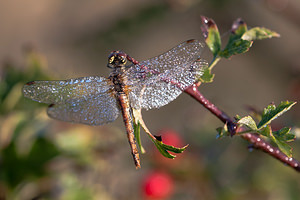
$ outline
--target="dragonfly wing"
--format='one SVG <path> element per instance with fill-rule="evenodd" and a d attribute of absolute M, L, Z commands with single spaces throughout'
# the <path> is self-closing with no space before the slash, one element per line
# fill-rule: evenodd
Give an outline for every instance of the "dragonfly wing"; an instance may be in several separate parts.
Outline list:
<path fill-rule="evenodd" d="M 27 83 L 23 88 L 24 96 L 31 99 L 39 102 L 51 104 L 48 109 L 48 115 L 53 118 L 65 121 L 77 123 L 82 123 L 92 125 L 100 125 L 114 121 L 118 116 L 119 112 L 116 101 L 110 91 L 112 87 L 108 80 L 105 77 L 92 76 L 86 77 L 59 81 L 38 81 Z"/>
<path fill-rule="evenodd" d="M 81 123 L 91 125 L 100 125 L 112 122 L 119 116 L 119 110 L 115 98 L 109 94 L 104 94 L 80 101 L 73 100 L 69 102 L 65 102 L 64 104 L 53 104 L 49 106 L 48 111 L 48 115 L 52 118 L 64 121 L 76 123 Z"/>
<path fill-rule="evenodd" d="M 185 88 L 195 82 L 197 76 L 200 76 L 203 72 L 203 66 L 208 65 L 204 60 L 200 60 L 200 56 L 204 45 L 200 42 L 196 40 L 190 40 L 180 44 L 176 47 L 161 55 L 142 62 L 140 64 L 132 66 L 127 72 L 129 77 L 128 79 L 131 86 L 130 98 L 132 106 L 136 108 L 143 108 L 147 109 L 158 108 L 167 104 L 177 98 Z"/>
<path fill-rule="evenodd" d="M 56 81 L 35 81 L 27 83 L 23 88 L 23 92 L 24 96 L 33 100 L 41 103 L 56 104 L 61 104 L 68 101 L 84 100 L 99 95 L 103 94 L 108 91 L 113 87 L 109 83 L 106 78 L 97 76 L 92 76 L 88 77 L 85 77 L 66 80 Z"/>

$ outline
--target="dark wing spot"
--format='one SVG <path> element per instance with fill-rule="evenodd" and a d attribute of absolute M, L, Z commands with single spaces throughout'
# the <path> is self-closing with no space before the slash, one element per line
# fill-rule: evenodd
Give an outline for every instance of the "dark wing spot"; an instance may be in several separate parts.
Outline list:
<path fill-rule="evenodd" d="M 50 108 L 54 106 L 56 104 L 50 104 L 49 107 Z"/>
<path fill-rule="evenodd" d="M 26 85 L 31 85 L 35 84 L 35 81 L 31 81 L 31 82 L 26 83 Z"/>
<path fill-rule="evenodd" d="M 195 39 L 189 39 L 191 40 L 187 40 L 186 43 L 191 43 L 195 41 Z"/>

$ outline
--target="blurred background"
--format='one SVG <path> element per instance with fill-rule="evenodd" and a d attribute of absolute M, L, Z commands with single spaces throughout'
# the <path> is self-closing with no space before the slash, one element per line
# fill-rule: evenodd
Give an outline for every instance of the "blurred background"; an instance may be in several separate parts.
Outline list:
<path fill-rule="evenodd" d="M 249 27 L 263 26 L 280 33 L 281 37 L 269 40 L 256 41 L 248 53 L 223 60 L 214 68 L 215 78 L 213 83 L 202 85 L 200 89 L 207 98 L 231 116 L 238 114 L 242 116 L 247 114 L 247 105 L 260 109 L 272 102 L 278 103 L 285 100 L 300 101 L 300 2 L 296 0 L 153 0 L 77 1 L 59 1 L 11 0 L 0 2 L 0 165 L 0 199 L 102 199 L 106 200 L 123 199 L 294 199 L 300 199 L 300 181 L 298 173 L 262 152 L 247 149 L 248 144 L 239 137 L 216 139 L 216 128 L 223 125 L 198 103 L 185 94 L 163 108 L 143 112 L 144 120 L 153 134 L 162 135 L 168 144 L 179 146 L 189 145 L 186 151 L 174 160 L 169 160 L 158 153 L 154 146 L 142 131 L 142 141 L 148 153 L 141 156 L 142 169 L 136 171 L 131 157 L 122 119 L 108 125 L 96 127 L 66 123 L 49 119 L 46 114 L 46 106 L 31 101 L 22 97 L 21 89 L 24 83 L 34 80 L 64 79 L 92 75 L 108 76 L 107 57 L 112 50 L 122 50 L 140 61 L 160 54 L 186 40 L 194 38 L 202 40 L 200 14 L 213 18 L 217 24 L 222 35 L 223 44 L 226 44 L 232 22 L 239 17 L 243 18 Z M 279 128 L 283 126 L 295 127 L 299 124 L 300 110 L 298 104 L 293 109 L 272 124 Z M 300 159 L 300 143 L 298 139 L 292 144 L 295 158 Z M 210 62 L 211 56 L 207 48 L 203 54 L 203 58 Z"/>

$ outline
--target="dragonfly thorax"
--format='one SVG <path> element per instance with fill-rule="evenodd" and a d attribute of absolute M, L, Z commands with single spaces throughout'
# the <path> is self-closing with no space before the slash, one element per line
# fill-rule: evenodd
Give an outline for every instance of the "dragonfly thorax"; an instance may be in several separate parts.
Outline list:
<path fill-rule="evenodd" d="M 108 63 L 107 67 L 112 68 L 121 67 L 125 66 L 125 65 L 127 61 L 127 54 L 123 52 L 119 51 L 115 51 L 111 52 L 111 53 L 108 58 Z"/>

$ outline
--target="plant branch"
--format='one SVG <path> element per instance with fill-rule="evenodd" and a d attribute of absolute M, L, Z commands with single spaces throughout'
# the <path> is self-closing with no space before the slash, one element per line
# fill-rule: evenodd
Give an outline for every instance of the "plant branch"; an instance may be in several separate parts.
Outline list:
<path fill-rule="evenodd" d="M 227 124 L 228 130 L 231 134 L 231 136 L 237 134 L 249 142 L 253 145 L 254 148 L 259 149 L 263 151 L 273 157 L 279 160 L 285 164 L 293 168 L 297 171 L 300 172 L 300 162 L 295 159 L 291 157 L 289 157 L 282 152 L 276 147 L 274 147 L 268 142 L 261 138 L 258 134 L 252 133 L 250 133 L 238 134 L 245 131 L 246 130 L 242 127 L 237 128 L 237 127 L 233 120 L 226 113 L 222 111 L 202 95 L 198 89 L 200 83 L 195 83 L 184 90 L 184 92 L 185 92 L 191 96 L 200 103 L 207 109 L 224 123 Z"/>
<path fill-rule="evenodd" d="M 202 95 L 198 89 L 200 82 L 198 82 L 187 88 L 183 91 L 185 92 L 191 96 L 204 106 L 207 109 L 224 123 L 227 124 L 228 129 L 232 136 L 233 135 L 234 135 L 236 130 L 236 126 L 232 119 L 224 112 L 219 109 L 207 99 Z"/>
<path fill-rule="evenodd" d="M 259 149 L 270 155 L 279 160 L 285 164 L 293 168 L 297 171 L 300 172 L 300 162 L 295 159 L 291 157 L 289 157 L 279 150 L 279 148 L 275 147 L 274 147 L 269 143 L 262 139 L 258 134 L 252 133 L 247 133 L 239 135 L 241 136 L 241 137 L 251 143 L 252 143 L 254 148 Z M 242 130 L 238 130 L 238 132 L 240 131 L 244 131 Z"/>

